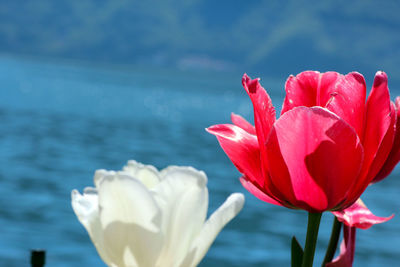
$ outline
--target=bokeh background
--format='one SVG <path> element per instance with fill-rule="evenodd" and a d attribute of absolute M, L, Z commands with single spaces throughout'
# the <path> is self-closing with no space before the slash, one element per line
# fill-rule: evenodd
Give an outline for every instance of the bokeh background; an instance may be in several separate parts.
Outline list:
<path fill-rule="evenodd" d="M 241 85 L 241 75 L 246 72 L 253 77 L 260 77 L 279 112 L 284 95 L 284 83 L 288 75 L 310 69 L 324 71 L 333 70 L 344 73 L 356 70 L 363 74 L 370 89 L 376 70 L 384 70 L 388 75 L 392 99 L 400 93 L 400 1 L 292 1 L 130 0 L 91 0 L 71 1 L 67 0 L 5 1 L 0 3 L 0 261 L 2 266 L 29 266 L 29 249 L 42 248 L 47 250 L 47 266 L 61 267 L 74 266 L 103 266 L 83 227 L 77 221 L 70 205 L 70 190 L 91 185 L 94 171 L 100 168 L 119 170 L 129 158 L 164 169 L 168 165 L 190 165 L 205 171 L 209 176 L 210 212 L 214 211 L 231 192 L 243 192 L 246 196 L 245 208 L 221 233 L 200 266 L 288 266 L 290 262 L 290 238 L 295 234 L 303 244 L 306 230 L 306 213 L 282 208 L 263 203 L 245 191 L 238 180 L 239 174 L 220 148 L 215 138 L 203 130 L 213 124 L 229 122 L 230 112 L 239 113 L 252 122 L 252 106 Z M 398 167 L 387 179 L 367 189 L 363 196 L 364 201 L 375 214 L 382 216 L 396 215 L 391 221 L 357 233 L 357 244 L 354 266 L 398 266 L 400 262 L 400 199 L 400 171 Z M 320 264 L 329 237 L 332 215 L 327 213 L 323 218 L 317 251 L 316 264 Z"/>

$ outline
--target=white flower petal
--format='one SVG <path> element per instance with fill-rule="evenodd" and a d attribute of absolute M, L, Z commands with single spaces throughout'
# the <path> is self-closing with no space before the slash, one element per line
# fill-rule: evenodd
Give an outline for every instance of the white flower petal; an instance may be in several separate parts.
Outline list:
<path fill-rule="evenodd" d="M 152 188 L 157 184 L 160 182 L 159 172 L 158 171 L 154 166 L 150 165 L 145 165 L 141 163 L 137 162 L 131 159 L 123 169 L 123 172 L 125 172 L 137 179 L 141 181 L 147 188 Z"/>
<path fill-rule="evenodd" d="M 94 176 L 94 183 L 96 188 L 99 188 L 99 186 L 104 177 L 108 176 L 112 176 L 116 174 L 116 172 L 114 171 L 109 171 L 102 169 L 98 169 L 100 170 L 96 170 Z"/>
<path fill-rule="evenodd" d="M 203 258 L 207 252 L 209 248 L 217 236 L 224 226 L 238 214 L 243 207 L 244 203 L 244 195 L 240 193 L 235 193 L 230 195 L 227 199 L 210 217 L 206 222 L 203 227 L 200 233 L 192 245 L 192 248 L 190 252 L 182 265 L 183 266 L 197 266 Z"/>
<path fill-rule="evenodd" d="M 88 187 L 84 189 L 84 194 L 82 195 L 76 190 L 71 191 L 71 202 L 73 209 L 81 223 L 87 228 L 89 225 L 91 220 L 95 220 L 99 216 L 98 211 L 98 202 L 97 189 Z"/>
<path fill-rule="evenodd" d="M 240 194 L 233 194 L 204 224 L 207 212 L 208 204 L 207 178 L 204 172 L 188 167 L 171 166 L 159 172 L 152 165 L 144 165 L 135 161 L 129 161 L 122 171 L 114 171 L 98 170 L 95 174 L 94 181 L 96 188 L 85 189 L 83 196 L 76 191 L 72 191 L 72 206 L 80 221 L 84 225 L 104 262 L 111 267 L 187 267 L 197 265 L 201 260 L 223 226 L 227 223 L 239 212 L 243 205 L 244 197 Z"/>
<path fill-rule="evenodd" d="M 208 191 L 206 186 L 207 180 L 205 173 L 190 167 L 178 167 L 172 166 L 162 171 L 162 181 L 153 189 L 155 198 L 161 208 L 163 219 L 162 228 L 165 238 L 164 245 L 159 259 L 156 266 L 160 267 L 167 266 L 172 267 L 179 266 L 183 259 L 185 258 L 189 248 L 194 239 L 200 231 L 205 220 L 208 206 Z"/>
<path fill-rule="evenodd" d="M 97 190 L 93 188 L 85 188 L 83 196 L 76 190 L 71 191 L 71 201 L 72 207 L 76 215 L 81 223 L 87 231 L 100 256 L 105 263 L 109 264 L 110 262 L 104 248 L 104 243 L 103 232 L 100 221 L 98 205 L 98 199 Z"/>
<path fill-rule="evenodd" d="M 160 211 L 154 199 L 149 191 L 142 183 L 131 176 L 115 173 L 114 175 L 108 176 L 104 176 L 99 184 L 98 190 L 100 211 L 100 219 L 104 232 L 105 249 L 112 263 L 118 266 L 153 266 L 160 251 L 163 237 L 160 228 L 161 220 Z"/>
<path fill-rule="evenodd" d="M 140 267 L 145 266 L 155 266 L 155 263 L 160 253 L 163 240 L 162 233 L 160 232 L 153 232 L 145 229 L 139 225 L 131 223 L 125 223 L 117 221 L 116 222 L 110 223 L 104 230 L 105 249 L 112 263 L 119 267 L 130 266 L 136 266 Z"/>
<path fill-rule="evenodd" d="M 105 228 L 110 223 L 116 221 L 127 223 L 133 223 L 138 224 L 144 228 L 153 231 L 157 231 L 159 223 L 155 222 L 161 218 L 156 218 L 159 213 L 159 209 L 151 193 L 141 182 L 130 176 L 121 174 L 115 174 L 103 177 L 98 189 L 99 199 L 99 205 L 101 210 L 100 215 L 102 224 Z"/>

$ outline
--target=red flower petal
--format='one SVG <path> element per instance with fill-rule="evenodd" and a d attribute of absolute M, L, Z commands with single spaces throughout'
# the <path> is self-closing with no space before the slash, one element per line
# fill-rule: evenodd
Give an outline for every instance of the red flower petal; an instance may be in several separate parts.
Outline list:
<path fill-rule="evenodd" d="M 375 177 L 373 181 L 373 183 L 377 182 L 383 179 L 389 175 L 400 160 L 400 97 L 397 97 L 396 100 L 395 104 L 396 110 L 396 118 L 395 135 L 393 145 L 391 150 L 383 166 L 379 172 Z"/>
<path fill-rule="evenodd" d="M 393 103 L 391 103 L 390 115 L 390 124 L 386 133 L 381 143 L 380 144 L 368 172 L 368 180 L 371 181 L 377 174 L 383 166 L 388 157 L 388 156 L 392 149 L 395 135 L 395 128 L 397 116 L 396 115 L 396 109 Z"/>
<path fill-rule="evenodd" d="M 258 79 L 251 80 L 247 74 L 244 74 L 242 81 L 243 86 L 246 91 L 251 99 L 253 104 L 254 112 L 254 119 L 256 131 L 262 158 L 262 169 L 265 174 L 268 169 L 267 163 L 265 161 L 265 143 L 270 132 L 270 130 L 276 119 L 276 113 L 271 100 L 269 96 L 265 90 L 260 84 Z"/>
<path fill-rule="evenodd" d="M 338 212 L 331 212 L 336 216 L 338 220 L 344 223 L 343 234 L 344 232 L 344 239 L 342 242 L 340 250 L 340 255 L 331 262 L 325 265 L 327 267 L 345 267 L 352 266 L 354 258 L 356 232 L 356 228 L 367 229 L 371 227 L 372 225 L 385 222 L 393 218 L 395 216 L 385 217 L 380 217 L 373 215 L 371 211 L 364 204 L 360 198 L 353 205 L 346 209 L 342 211 Z"/>
<path fill-rule="evenodd" d="M 340 247 L 340 255 L 337 257 L 331 262 L 326 264 L 325 266 L 328 267 L 349 267 L 353 266 L 354 256 L 355 250 L 356 232 L 356 228 L 350 227 L 344 225 L 343 230 L 344 239 L 343 240 Z"/>
<path fill-rule="evenodd" d="M 372 89 L 367 101 L 366 116 L 366 123 L 363 141 L 364 153 L 364 161 L 359 180 L 355 183 L 351 193 L 348 197 L 347 205 L 357 200 L 362 193 L 378 173 L 382 167 L 389 154 L 393 144 L 394 136 L 395 132 L 396 114 L 394 105 L 390 100 L 389 90 L 387 84 L 387 75 L 383 72 L 377 72 Z"/>
<path fill-rule="evenodd" d="M 366 84 L 363 76 L 355 71 L 344 76 L 343 75 L 330 86 L 326 88 L 324 93 L 326 98 L 331 97 L 326 104 L 326 108 L 333 112 L 352 126 L 355 130 L 359 137 L 362 136 L 364 124 L 364 120 L 366 91 Z"/>
<path fill-rule="evenodd" d="M 336 114 L 352 126 L 356 130 L 357 134 L 361 136 L 364 125 L 364 111 L 366 92 L 366 85 L 363 76 L 357 72 L 353 72 L 346 75 L 342 75 L 336 72 L 331 72 L 321 73 L 313 71 L 307 71 L 299 74 L 295 77 L 290 75 L 285 85 L 286 95 L 283 105 L 282 114 L 295 107 L 300 106 L 318 106 L 325 107 Z"/>
<path fill-rule="evenodd" d="M 365 163 L 368 167 L 373 160 L 391 124 L 392 119 L 391 116 L 391 109 L 390 98 L 387 81 L 387 75 L 383 72 L 377 72 L 372 89 L 367 101 L 366 118 L 366 124 L 365 133 L 362 141 L 363 141 L 365 152 Z"/>
<path fill-rule="evenodd" d="M 231 113 L 231 117 L 232 123 L 241 128 L 247 132 L 251 134 L 256 135 L 256 132 L 255 127 L 246 120 L 241 116 L 233 113 Z"/>
<path fill-rule="evenodd" d="M 288 201 L 294 206 L 302 208 L 312 212 L 320 212 L 334 208 L 342 202 L 352 184 L 359 173 L 363 155 L 363 149 L 353 128 L 336 115 L 323 108 L 317 107 L 297 107 L 283 114 L 274 125 L 267 143 L 267 157 L 272 184 L 284 195 L 284 199 Z"/>
<path fill-rule="evenodd" d="M 297 75 L 296 77 L 292 75 L 288 78 L 285 85 L 286 95 L 283 104 L 282 108 L 281 115 L 295 107 L 302 106 L 310 107 L 317 105 L 317 95 L 318 85 L 320 77 L 320 73 L 316 71 L 306 71 Z"/>
<path fill-rule="evenodd" d="M 361 199 L 358 199 L 353 205 L 346 209 L 341 211 L 331 212 L 336 216 L 338 220 L 344 223 L 350 227 L 356 227 L 362 229 L 369 229 L 372 225 L 382 223 L 392 219 L 394 215 L 387 217 L 379 217 L 374 215 L 364 204 Z"/>
<path fill-rule="evenodd" d="M 244 188 L 245 188 L 252 194 L 259 199 L 263 201 L 267 202 L 271 204 L 282 206 L 282 204 L 262 191 L 255 185 L 245 177 L 241 177 L 240 180 Z"/>
<path fill-rule="evenodd" d="M 264 187 L 264 182 L 263 175 L 261 171 L 261 167 L 260 152 L 257 137 L 248 133 L 240 127 L 230 124 L 221 124 L 212 126 L 206 129 L 210 133 L 216 136 L 222 148 L 238 170 L 259 187 Z"/>
<path fill-rule="evenodd" d="M 332 97 L 334 97 L 339 93 L 345 92 L 349 90 L 359 89 L 357 88 L 349 88 L 349 86 L 341 85 L 341 80 L 344 76 L 336 72 L 330 72 L 322 73 L 315 71 L 306 71 L 297 75 L 296 77 L 292 76 L 289 77 L 285 85 L 286 95 L 283 105 L 282 114 L 291 109 L 298 106 L 305 106 L 309 107 L 314 106 L 318 106 L 325 107 Z M 363 102 L 365 99 L 365 91 L 364 96 Z M 354 83 L 350 84 L 354 86 Z"/>

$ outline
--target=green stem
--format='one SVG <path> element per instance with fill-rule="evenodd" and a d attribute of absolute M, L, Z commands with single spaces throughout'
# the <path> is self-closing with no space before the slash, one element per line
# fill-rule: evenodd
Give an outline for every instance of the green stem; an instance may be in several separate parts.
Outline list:
<path fill-rule="evenodd" d="M 331 262 L 334 256 L 335 252 L 337 248 L 338 243 L 341 230 L 342 223 L 338 221 L 338 220 L 335 215 L 334 218 L 331 235 L 328 247 L 322 265 L 322 267 L 325 267 L 326 263 Z"/>
<path fill-rule="evenodd" d="M 312 267 L 314 258 L 314 256 L 316 245 L 318 234 L 320 221 L 321 219 L 322 213 L 313 213 L 309 212 L 308 215 L 308 221 L 307 234 L 304 253 L 303 257 L 302 266 L 303 267 Z"/>

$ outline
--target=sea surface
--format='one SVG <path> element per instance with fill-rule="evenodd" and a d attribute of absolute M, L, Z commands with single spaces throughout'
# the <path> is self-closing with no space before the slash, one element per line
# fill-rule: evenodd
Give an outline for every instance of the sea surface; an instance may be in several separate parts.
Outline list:
<path fill-rule="evenodd" d="M 130 159 L 153 165 L 160 169 L 170 165 L 190 165 L 207 173 L 210 200 L 209 215 L 233 192 L 243 192 L 246 197 L 245 207 L 239 215 L 224 228 L 201 263 L 201 267 L 234 266 L 290 266 L 290 240 L 294 234 L 304 244 L 307 219 L 307 212 L 291 210 L 261 202 L 242 188 L 238 179 L 239 174 L 219 146 L 215 137 L 203 130 L 213 124 L 229 122 L 231 112 L 238 113 L 252 121 L 252 105 L 241 85 L 241 73 L 226 74 L 132 67 L 126 67 L 43 60 L 39 58 L 20 58 L 8 56 L 0 56 L 0 266 L 14 267 L 29 266 L 30 249 L 45 249 L 47 253 L 47 266 L 56 267 L 85 266 L 105 266 L 98 256 L 86 232 L 73 213 L 70 202 L 70 191 L 76 188 L 81 191 L 84 187 L 93 185 L 93 174 L 96 169 L 118 170 Z M 397 168 L 387 179 L 369 188 L 363 195 L 363 200 L 376 215 L 382 216 L 397 215 L 390 221 L 367 230 L 357 230 L 355 266 L 400 266 L 400 168 Z M 320 265 L 328 240 L 333 216 L 329 212 L 323 216 L 317 248 L 316 266 Z M 267 89 L 279 111 L 284 95 L 284 81 L 265 78 L 261 82 Z M 400 95 L 400 90 L 391 86 L 392 95 Z"/>

